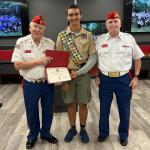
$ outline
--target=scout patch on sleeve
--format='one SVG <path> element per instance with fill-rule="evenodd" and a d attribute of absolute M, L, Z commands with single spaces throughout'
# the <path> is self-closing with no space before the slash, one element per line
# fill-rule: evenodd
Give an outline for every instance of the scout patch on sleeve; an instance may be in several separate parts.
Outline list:
<path fill-rule="evenodd" d="M 16 44 L 15 49 L 20 49 L 20 45 L 18 44 Z"/>

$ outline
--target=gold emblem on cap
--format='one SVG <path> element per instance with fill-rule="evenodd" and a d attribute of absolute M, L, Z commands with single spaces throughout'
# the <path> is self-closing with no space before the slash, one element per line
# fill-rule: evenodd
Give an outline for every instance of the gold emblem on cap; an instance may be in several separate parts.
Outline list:
<path fill-rule="evenodd" d="M 40 20 L 40 24 L 43 24 L 43 20 Z"/>
<path fill-rule="evenodd" d="M 114 18 L 119 18 L 118 14 L 115 14 Z"/>

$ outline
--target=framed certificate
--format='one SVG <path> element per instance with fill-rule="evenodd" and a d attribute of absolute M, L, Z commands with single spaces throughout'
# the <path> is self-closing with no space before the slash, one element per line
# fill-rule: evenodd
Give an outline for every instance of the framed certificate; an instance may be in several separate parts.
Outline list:
<path fill-rule="evenodd" d="M 70 53 L 68 52 L 62 51 L 50 50 L 46 50 L 46 56 L 49 56 L 53 58 L 53 60 L 49 63 L 47 64 L 46 69 L 47 79 L 49 83 L 55 83 L 60 82 L 67 81 L 71 80 L 70 74 L 67 67 L 68 65 Z"/>
<path fill-rule="evenodd" d="M 48 82 L 51 83 L 55 83 L 60 82 L 67 81 L 71 80 L 70 74 L 67 68 L 65 67 L 55 67 L 51 68 L 46 68 L 47 78 Z"/>

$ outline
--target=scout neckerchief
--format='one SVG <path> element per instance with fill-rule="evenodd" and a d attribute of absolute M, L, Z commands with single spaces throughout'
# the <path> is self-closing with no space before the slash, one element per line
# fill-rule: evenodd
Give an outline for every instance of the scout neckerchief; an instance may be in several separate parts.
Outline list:
<path fill-rule="evenodd" d="M 82 64 L 86 62 L 81 55 L 78 50 L 73 39 L 73 37 L 70 33 L 69 35 L 65 29 L 64 31 L 63 31 L 60 33 L 59 34 L 60 37 L 64 46 L 67 51 L 71 52 L 71 58 L 73 62 L 76 66 L 80 68 L 81 67 L 80 64 Z"/>

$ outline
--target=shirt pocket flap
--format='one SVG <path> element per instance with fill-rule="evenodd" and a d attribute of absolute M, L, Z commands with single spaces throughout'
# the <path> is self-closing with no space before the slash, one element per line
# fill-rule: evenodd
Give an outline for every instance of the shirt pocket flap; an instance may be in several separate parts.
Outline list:
<path fill-rule="evenodd" d="M 89 44 L 88 43 L 88 41 L 86 40 L 80 40 L 79 43 L 83 45 Z"/>
<path fill-rule="evenodd" d="M 100 48 L 98 49 L 98 53 L 108 53 L 108 48 L 106 47 L 104 48 Z"/>

